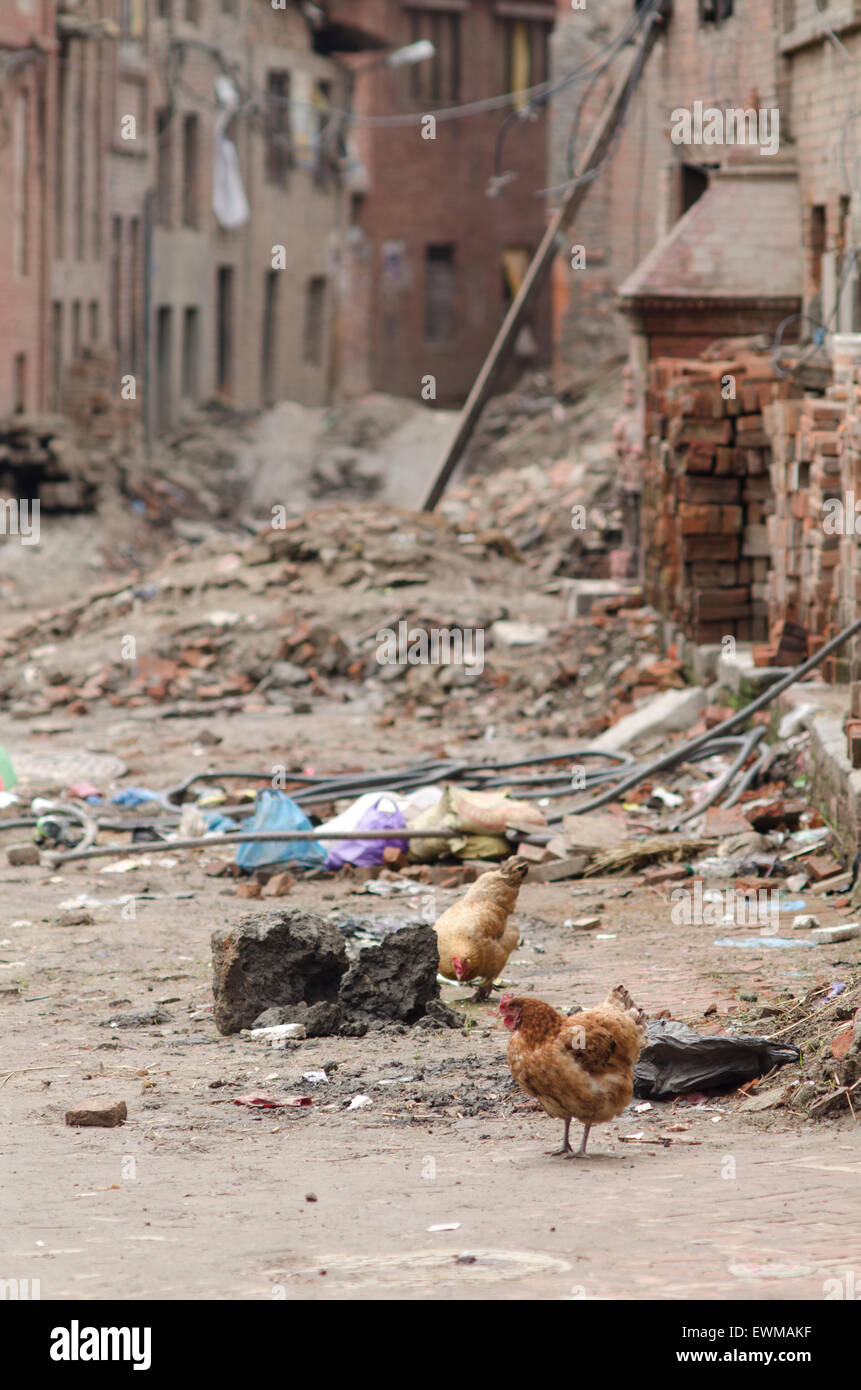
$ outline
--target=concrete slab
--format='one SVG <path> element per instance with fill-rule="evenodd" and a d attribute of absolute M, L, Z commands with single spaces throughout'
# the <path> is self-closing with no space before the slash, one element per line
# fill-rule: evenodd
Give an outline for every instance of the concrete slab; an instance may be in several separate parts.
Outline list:
<path fill-rule="evenodd" d="M 634 712 L 624 717 L 593 740 L 592 747 L 614 750 L 625 748 L 640 738 L 659 733 L 685 731 L 695 722 L 708 702 L 707 691 L 697 685 L 680 690 L 672 689 L 660 692 L 646 701 Z"/>

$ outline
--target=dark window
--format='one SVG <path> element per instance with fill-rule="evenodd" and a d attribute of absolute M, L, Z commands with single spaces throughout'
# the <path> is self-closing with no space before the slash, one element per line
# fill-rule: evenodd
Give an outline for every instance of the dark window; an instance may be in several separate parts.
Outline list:
<path fill-rule="evenodd" d="M 454 335 L 454 294 L 455 286 L 454 245 L 428 245 L 425 255 L 425 338 L 430 342 L 450 342 Z"/>
<path fill-rule="evenodd" d="M 72 305 L 72 336 L 71 349 L 73 361 L 80 357 L 82 345 L 81 301 L 74 301 Z"/>
<path fill-rule="evenodd" d="M 94 300 L 89 303 L 89 311 L 88 315 L 89 321 L 89 341 L 91 345 L 97 344 L 100 336 L 100 307 L 98 301 Z"/>
<path fill-rule="evenodd" d="M 733 0 L 698 0 L 699 6 L 699 18 L 701 24 L 711 24 L 720 25 L 733 14 Z"/>
<path fill-rule="evenodd" d="M 57 111 L 55 123 L 54 214 L 55 232 L 55 254 L 60 260 L 65 257 L 66 191 L 67 173 L 66 156 L 67 152 L 68 118 L 68 83 L 69 45 L 61 41 L 57 67 Z"/>
<path fill-rule="evenodd" d="M 816 205 L 811 208 L 810 227 L 810 261 L 812 281 L 816 290 L 820 289 L 822 281 L 823 259 L 826 247 L 826 210 L 824 206 Z"/>
<path fill-rule="evenodd" d="M 184 14 L 186 22 L 196 25 L 199 21 L 199 0 L 185 0 Z"/>
<path fill-rule="evenodd" d="M 84 260 L 85 243 L 87 160 L 87 143 L 83 133 L 89 129 L 86 119 L 87 74 L 89 44 L 84 40 L 76 40 L 74 46 L 78 67 L 78 78 L 75 104 L 76 108 L 75 117 L 78 138 L 75 142 L 77 165 L 73 193 L 74 205 L 75 259 Z"/>
<path fill-rule="evenodd" d="M 273 70 L 267 73 L 265 121 L 265 177 L 267 182 L 279 184 L 285 181 L 292 162 L 292 143 L 290 97 L 290 73 L 282 70 Z"/>
<path fill-rule="evenodd" d="M 62 407 L 63 336 L 64 320 L 64 307 L 62 302 L 55 300 L 52 304 L 51 325 L 51 370 L 52 374 L 51 391 L 51 409 L 58 413 Z"/>
<path fill-rule="evenodd" d="M 503 302 L 506 308 L 511 304 L 519 291 L 532 259 L 532 253 L 528 247 L 519 246 L 506 248 L 502 254 L 502 282 Z"/>
<path fill-rule="evenodd" d="M 129 321 L 130 357 L 129 364 L 130 370 L 135 374 L 138 370 L 142 355 L 140 327 L 142 319 L 142 301 L 143 291 L 141 230 L 140 219 L 134 216 L 130 221 L 129 297 L 130 306 Z"/>
<path fill-rule="evenodd" d="M 546 22 L 521 19 L 508 19 L 503 21 L 505 67 L 503 79 L 503 90 L 521 95 L 529 88 L 539 85 L 547 80 L 549 71 L 549 39 L 552 29 Z"/>
<path fill-rule="evenodd" d="M 681 210 L 682 214 L 688 211 L 708 189 L 709 177 L 707 171 L 697 166 L 691 165 L 682 165 L 681 172 Z"/>
<path fill-rule="evenodd" d="M 199 193 L 198 189 L 199 175 L 199 123 L 197 114 L 186 114 L 183 120 L 183 226 L 195 228 L 199 226 Z"/>
<path fill-rule="evenodd" d="M 220 266 L 217 271 L 217 387 L 220 392 L 231 395 L 233 390 L 234 356 L 234 272 L 231 266 Z"/>
<path fill-rule="evenodd" d="M 185 400 L 196 400 L 198 395 L 199 330 L 199 312 L 196 306 L 185 307 L 183 321 L 182 370 L 182 379 L 181 394 Z"/>
<path fill-rule="evenodd" d="M 325 277 L 314 277 L 308 282 L 304 331 L 304 347 L 303 356 L 305 361 L 318 365 L 322 363 L 323 351 L 325 304 L 327 283 Z"/>
<path fill-rule="evenodd" d="M 270 270 L 265 273 L 262 337 L 261 388 L 262 403 L 267 407 L 273 405 L 276 397 L 274 364 L 276 359 L 278 291 L 280 271 Z"/>
<path fill-rule="evenodd" d="M 14 205 L 15 232 L 14 243 L 14 269 L 17 276 L 26 276 L 28 272 L 30 179 L 30 94 L 28 89 L 23 88 L 18 91 L 15 106 L 15 172 Z"/>
<path fill-rule="evenodd" d="M 123 316 L 122 293 L 122 218 L 114 215 L 111 221 L 111 307 L 112 343 L 119 357 L 122 352 L 122 334 Z"/>
<path fill-rule="evenodd" d="M 172 309 L 168 306 L 158 307 L 156 327 L 157 416 L 157 426 L 160 432 L 170 427 L 172 417 L 171 396 L 173 385 L 172 356 Z"/>
<path fill-rule="evenodd" d="M 13 409 L 16 413 L 23 413 L 27 407 L 27 364 L 25 354 L 21 353 L 15 355 L 13 363 L 13 398 L 14 402 Z"/>
<path fill-rule="evenodd" d="M 173 111 L 168 108 L 160 108 L 156 113 L 156 220 L 159 225 L 170 226 L 172 207 L 172 125 Z"/>
<path fill-rule="evenodd" d="M 411 14 L 411 43 L 429 39 L 435 47 L 435 57 L 409 67 L 410 96 L 414 101 L 426 104 L 435 102 L 450 103 L 459 100 L 461 93 L 461 50 L 462 36 L 460 15 L 433 11 L 416 11 Z"/>

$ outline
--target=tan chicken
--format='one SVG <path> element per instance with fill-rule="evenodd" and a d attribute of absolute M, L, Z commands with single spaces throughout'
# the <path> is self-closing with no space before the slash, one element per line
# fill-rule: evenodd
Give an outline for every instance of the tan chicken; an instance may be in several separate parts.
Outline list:
<path fill-rule="evenodd" d="M 479 876 L 461 899 L 445 911 L 435 924 L 440 956 L 439 970 L 444 977 L 462 982 L 480 981 L 474 1001 L 487 1000 L 494 981 L 500 975 L 519 940 L 519 929 L 508 920 L 515 906 L 520 887 L 528 871 L 528 862 L 519 857 L 511 857 L 497 868 Z"/>
<path fill-rule="evenodd" d="M 584 1156 L 591 1126 L 607 1121 L 621 1113 L 630 1102 L 633 1094 L 634 1067 L 645 1040 L 645 1017 L 623 985 L 615 987 L 601 1005 L 569 1016 L 560 1015 L 552 1006 L 538 999 L 503 995 L 499 1010 L 511 1035 L 507 1057 L 512 1076 L 523 1091 L 537 1099 L 547 1114 L 564 1120 L 563 1147 L 552 1152 L 569 1158 Z M 585 1124 L 581 1147 L 575 1152 L 569 1144 L 569 1130 L 572 1117 Z"/>

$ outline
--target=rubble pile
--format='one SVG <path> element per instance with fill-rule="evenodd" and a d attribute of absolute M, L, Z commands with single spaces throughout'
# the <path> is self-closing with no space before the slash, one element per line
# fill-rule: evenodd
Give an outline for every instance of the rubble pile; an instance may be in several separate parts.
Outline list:
<path fill-rule="evenodd" d="M 521 716 L 543 720 L 565 734 L 599 732 L 644 692 L 683 682 L 679 665 L 657 663 L 660 633 L 656 614 L 623 592 L 583 617 L 569 617 L 568 591 L 555 581 L 536 588 L 504 535 L 495 530 L 460 533 L 440 517 L 375 506 L 318 510 L 239 544 L 227 534 L 175 548 L 155 569 L 137 581 L 120 580 L 89 597 L 0 629 L 0 654 L 7 658 L 0 681 L 0 707 L 21 720 L 56 710 L 79 714 L 101 702 L 127 708 L 153 703 L 191 713 L 213 708 L 276 705 L 302 713 L 315 698 L 356 699 L 363 689 L 389 699 L 395 682 L 400 713 L 437 721 L 469 710 L 477 692 L 485 703 L 469 715 L 477 721 Z M 435 633 L 464 634 L 464 653 L 436 662 L 410 659 L 408 646 Z M 584 698 L 579 723 L 568 714 L 574 688 Z M 390 633 L 395 658 L 384 654 L 379 633 Z M 611 681 L 609 701 L 602 681 Z"/>
<path fill-rule="evenodd" d="M 13 500 L 38 504 L 45 514 L 92 510 L 96 504 L 102 473 L 96 451 L 85 456 L 75 443 L 68 422 L 60 416 L 21 414 L 0 421 L 0 503 Z"/>
<path fill-rule="evenodd" d="M 758 1083 L 744 1108 L 761 1110 L 785 1107 L 813 1119 L 822 1119 L 849 1112 L 857 1118 L 861 1101 L 861 978 L 856 974 L 847 979 L 820 983 L 783 1007 L 766 1006 L 755 1016 L 760 1020 L 767 1018 L 770 1037 L 800 1048 L 800 1061 L 781 1070 L 778 1085 L 775 1077 L 765 1077 Z"/>
<path fill-rule="evenodd" d="M 600 386 L 574 402 L 550 392 L 547 377 L 526 378 L 516 391 L 492 399 L 484 410 L 455 485 L 450 487 L 438 510 L 465 534 L 495 528 L 540 576 L 606 578 L 628 572 L 620 553 L 626 542 L 623 503 L 619 488 L 619 450 L 608 442 L 617 432 L 621 395 L 621 374 L 608 372 Z"/>
<path fill-rule="evenodd" d="M 768 635 L 768 582 L 770 543 L 767 525 L 775 504 L 768 470 L 771 442 L 762 413 L 774 399 L 799 393 L 789 378 L 778 379 L 769 356 L 742 349 L 726 360 L 659 359 L 652 365 L 647 400 L 648 456 L 644 468 L 643 529 L 646 569 L 646 595 L 697 642 L 718 642 L 728 634 L 745 641 L 761 641 Z"/>

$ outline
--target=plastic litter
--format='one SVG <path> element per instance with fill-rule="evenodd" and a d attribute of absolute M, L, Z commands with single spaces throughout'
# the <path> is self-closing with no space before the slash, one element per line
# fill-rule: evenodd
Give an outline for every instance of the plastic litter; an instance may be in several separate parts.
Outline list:
<path fill-rule="evenodd" d="M 777 1044 L 759 1036 L 739 1036 L 703 1035 L 676 1020 L 658 1019 L 647 1023 L 648 1042 L 635 1068 L 634 1094 L 639 1098 L 662 1099 L 695 1091 L 734 1088 L 743 1082 L 764 1075 L 772 1069 L 799 1060 L 799 1049 L 783 1044 Z"/>
<path fill-rule="evenodd" d="M 259 867 L 279 863 L 296 862 L 312 867 L 320 867 L 325 863 L 326 852 L 319 843 L 312 841 L 284 842 L 258 842 L 250 841 L 237 846 L 236 864 L 249 873 Z M 245 827 L 247 833 L 258 831 L 288 832 L 292 830 L 313 831 L 314 827 L 300 807 L 283 792 L 273 789 L 265 789 L 256 798 L 254 815 Z"/>
<path fill-rule="evenodd" d="M 256 1108 L 306 1107 L 313 1105 L 313 1098 L 309 1096 L 275 1097 L 266 1093 L 250 1093 L 234 1098 L 234 1104 Z"/>
<path fill-rule="evenodd" d="M 818 1007 L 843 993 L 846 988 L 846 981 L 838 980 L 833 983 Z"/>
<path fill-rule="evenodd" d="M 293 1039 L 303 1039 L 307 1036 L 305 1025 L 297 1023 L 289 1023 L 248 1030 L 248 1036 L 257 1041 L 267 1041 L 271 1047 L 282 1047 L 286 1041 Z"/>
<path fill-rule="evenodd" d="M 342 828 L 346 831 L 406 829 L 406 819 L 395 798 L 391 796 L 369 793 L 359 798 L 346 812 L 323 824 L 320 829 L 332 830 Z M 347 863 L 362 867 L 381 864 L 386 846 L 394 846 L 406 852 L 409 840 L 370 841 L 347 838 L 330 846 L 326 859 L 326 869 L 335 870 Z"/>
<path fill-rule="evenodd" d="M 111 804 L 129 808 L 134 808 L 149 803 L 161 801 L 161 794 L 146 788 L 128 787 L 114 795 L 111 799 Z"/>
<path fill-rule="evenodd" d="M 816 940 L 800 938 L 792 939 L 762 934 L 764 935 L 735 939 L 722 938 L 715 941 L 716 946 L 745 948 L 746 949 L 757 949 L 761 947 L 780 948 L 793 948 L 803 946 L 813 946 L 820 944 Z"/>
<path fill-rule="evenodd" d="M 0 744 L 0 790 L 5 791 L 9 791 L 16 785 L 17 779 L 12 764 L 11 759 L 3 746 Z"/>

